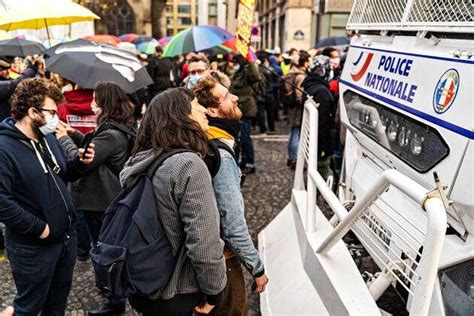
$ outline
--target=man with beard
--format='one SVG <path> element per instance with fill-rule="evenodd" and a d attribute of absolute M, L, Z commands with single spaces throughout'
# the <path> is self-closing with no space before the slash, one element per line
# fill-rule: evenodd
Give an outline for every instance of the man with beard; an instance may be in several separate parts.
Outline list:
<path fill-rule="evenodd" d="M 11 99 L 13 117 L 4 120 L 0 125 L 0 220 L 6 227 L 6 244 L 14 281 L 17 289 L 14 305 L 15 315 L 63 315 L 72 281 L 73 270 L 76 258 L 76 239 L 74 229 L 75 213 L 74 204 L 67 188 L 67 181 L 77 180 L 85 170 L 86 165 L 91 163 L 94 157 L 93 144 L 84 154 L 84 149 L 80 149 L 78 155 L 71 160 L 67 160 L 58 142 L 53 134 L 59 121 L 57 104 L 62 95 L 57 87 L 39 78 L 25 79 L 18 85 Z"/>
<path fill-rule="evenodd" d="M 244 203 L 240 187 L 241 172 L 235 158 L 233 150 L 240 127 L 240 119 L 242 114 L 238 106 L 238 97 L 230 93 L 226 87 L 220 82 L 218 74 L 212 72 L 197 83 L 193 90 L 200 104 L 206 108 L 210 127 L 207 135 L 219 148 L 219 153 L 221 157 L 219 169 L 213 179 L 213 186 L 221 221 L 221 236 L 225 243 L 224 254 L 226 261 L 228 283 L 226 287 L 223 300 L 211 311 L 211 315 L 247 315 L 248 306 L 244 278 L 240 263 L 241 261 L 254 278 L 254 293 L 263 293 L 269 278 L 265 275 L 263 263 L 252 241 L 245 221 L 244 210 Z M 208 305 L 195 310 L 201 313 L 207 311 Z"/>

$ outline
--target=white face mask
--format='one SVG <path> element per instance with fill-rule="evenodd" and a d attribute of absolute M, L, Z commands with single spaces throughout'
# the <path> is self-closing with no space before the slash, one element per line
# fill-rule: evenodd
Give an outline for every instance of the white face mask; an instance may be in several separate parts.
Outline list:
<path fill-rule="evenodd" d="M 53 115 L 47 115 L 46 120 L 46 124 L 42 126 L 38 127 L 42 134 L 46 136 L 47 135 L 53 133 L 56 129 L 59 123 L 59 119 L 57 114 Z"/>
<path fill-rule="evenodd" d="M 98 107 L 95 102 L 92 102 L 91 105 L 91 109 L 96 116 L 97 116 L 102 113 L 102 108 Z"/>
<path fill-rule="evenodd" d="M 194 86 L 198 83 L 202 76 L 200 75 L 190 75 L 187 84 L 187 88 L 191 90 Z"/>
<path fill-rule="evenodd" d="M 334 72 L 332 69 L 329 74 L 328 81 L 331 81 L 334 77 Z"/>

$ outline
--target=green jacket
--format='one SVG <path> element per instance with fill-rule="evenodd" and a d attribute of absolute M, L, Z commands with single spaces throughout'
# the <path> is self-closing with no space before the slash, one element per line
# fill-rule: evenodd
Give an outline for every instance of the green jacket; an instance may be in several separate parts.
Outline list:
<path fill-rule="evenodd" d="M 230 91 L 238 97 L 239 108 L 242 112 L 242 117 L 256 117 L 258 111 L 256 102 L 255 97 L 255 92 L 257 88 L 259 82 L 262 78 L 255 63 L 248 63 L 250 64 L 243 65 L 242 68 L 233 75 L 232 80 Z"/>

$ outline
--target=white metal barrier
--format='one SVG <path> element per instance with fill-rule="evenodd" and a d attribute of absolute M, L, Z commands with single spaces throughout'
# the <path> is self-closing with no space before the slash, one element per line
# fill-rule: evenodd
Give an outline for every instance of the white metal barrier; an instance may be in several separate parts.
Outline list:
<path fill-rule="evenodd" d="M 347 24 L 347 29 L 354 30 L 396 30 L 419 31 L 418 30 L 447 32 L 449 27 L 449 32 L 472 32 L 472 28 L 474 23 L 474 2 L 470 0 L 355 0 L 353 8 Z"/>
<path fill-rule="evenodd" d="M 424 232 L 424 240 L 420 241 L 421 249 L 412 249 L 415 255 L 407 258 L 402 258 L 392 250 L 379 259 L 391 273 L 394 278 L 406 288 L 410 296 L 410 314 L 427 316 L 433 291 L 437 277 L 438 267 L 447 225 L 446 211 L 442 199 L 436 196 L 428 196 L 428 190 L 396 170 L 386 170 L 379 178 L 367 191 L 366 195 L 358 199 L 352 209 L 348 213 L 341 202 L 329 187 L 317 170 L 318 111 L 316 102 L 308 100 L 305 104 L 301 130 L 297 165 L 295 174 L 294 189 L 299 190 L 307 190 L 307 201 L 303 224 L 307 233 L 313 233 L 316 225 L 316 194 L 317 189 L 340 220 L 340 222 L 321 243 L 315 253 L 331 256 L 330 249 L 354 226 L 366 224 L 370 231 L 363 237 L 371 240 L 382 237 L 371 230 L 369 225 L 376 225 L 380 227 L 381 223 L 375 222 L 367 224 L 359 219 L 366 216 L 365 212 L 391 186 L 396 188 L 420 205 L 420 211 L 426 211 L 427 227 Z M 308 170 L 305 178 L 305 166 Z M 393 231 L 397 234 L 397 228 Z M 400 249 L 405 248 L 399 245 Z"/>

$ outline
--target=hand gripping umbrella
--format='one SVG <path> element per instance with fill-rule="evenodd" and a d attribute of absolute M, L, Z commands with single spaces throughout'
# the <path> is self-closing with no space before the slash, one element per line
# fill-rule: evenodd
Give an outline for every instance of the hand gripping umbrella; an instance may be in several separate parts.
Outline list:
<path fill-rule="evenodd" d="M 45 52 L 46 69 L 74 82 L 83 88 L 89 89 L 93 89 L 98 82 L 104 81 L 113 82 L 120 86 L 126 93 L 130 94 L 153 83 L 152 79 L 136 57 L 129 53 L 109 45 L 99 44 L 79 39 L 74 41 L 61 44 L 51 48 Z"/>

